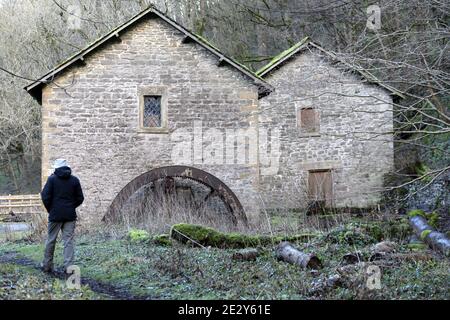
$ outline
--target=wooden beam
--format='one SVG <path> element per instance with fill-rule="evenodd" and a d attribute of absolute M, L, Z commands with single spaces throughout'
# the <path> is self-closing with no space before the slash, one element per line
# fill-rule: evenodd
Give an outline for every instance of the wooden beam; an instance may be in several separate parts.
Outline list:
<path fill-rule="evenodd" d="M 184 43 L 188 43 L 193 42 L 193 40 L 190 36 L 186 35 L 185 35 L 182 40 L 181 42 Z"/>
<path fill-rule="evenodd" d="M 222 57 L 220 58 L 219 59 L 217 63 L 217 66 L 220 67 L 225 66 L 223 65 L 227 64 L 227 61 Z"/>
<path fill-rule="evenodd" d="M 122 38 L 120 36 L 119 32 L 115 32 L 114 34 L 113 41 L 117 43 L 121 43 L 122 42 Z"/>
<path fill-rule="evenodd" d="M 80 65 L 85 66 L 86 66 L 86 62 L 84 56 L 81 56 L 78 61 Z"/>

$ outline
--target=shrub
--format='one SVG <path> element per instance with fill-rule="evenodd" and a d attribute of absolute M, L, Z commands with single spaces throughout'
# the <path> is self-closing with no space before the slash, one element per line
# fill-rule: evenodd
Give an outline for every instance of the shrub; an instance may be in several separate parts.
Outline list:
<path fill-rule="evenodd" d="M 422 241 L 426 239 L 426 238 L 431 232 L 431 230 L 424 230 L 420 235 L 420 237 Z"/>
<path fill-rule="evenodd" d="M 409 217 L 422 216 L 420 217 L 426 218 L 425 212 L 424 211 L 419 209 L 414 209 L 416 210 L 411 210 L 408 214 Z"/>
<path fill-rule="evenodd" d="M 161 246 L 171 246 L 172 244 L 171 240 L 170 235 L 166 234 L 162 234 L 160 235 L 154 236 L 152 240 L 153 240 L 153 244 L 154 243 Z"/>
<path fill-rule="evenodd" d="M 146 241 L 150 239 L 149 233 L 148 232 L 144 230 L 134 229 L 130 229 L 128 233 L 128 238 L 133 242 L 139 242 Z"/>

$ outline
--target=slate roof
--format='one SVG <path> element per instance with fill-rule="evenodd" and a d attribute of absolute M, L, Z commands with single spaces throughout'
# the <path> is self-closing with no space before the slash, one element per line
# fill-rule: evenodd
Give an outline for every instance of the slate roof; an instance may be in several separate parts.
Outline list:
<path fill-rule="evenodd" d="M 394 88 L 388 85 L 384 84 L 380 81 L 373 75 L 363 70 L 357 68 L 341 60 L 337 56 L 330 52 L 326 50 L 318 44 L 312 41 L 309 37 L 305 37 L 299 42 L 290 48 L 282 52 L 271 60 L 268 64 L 264 66 L 256 72 L 256 75 L 262 78 L 264 78 L 269 75 L 272 71 L 276 70 L 283 66 L 289 60 L 299 54 L 306 51 L 308 49 L 316 49 L 323 53 L 334 61 L 343 64 L 347 69 L 352 71 L 358 74 L 369 82 L 378 85 L 387 90 L 390 94 L 401 98 L 405 98 L 403 94 Z"/>
<path fill-rule="evenodd" d="M 193 42 L 198 44 L 213 54 L 218 57 L 218 65 L 228 64 L 247 76 L 258 88 L 259 96 L 261 97 L 266 95 L 273 91 L 273 87 L 245 66 L 224 54 L 217 48 L 212 45 L 204 38 L 188 30 L 158 10 L 154 6 L 150 6 L 104 36 L 98 39 L 54 68 L 38 79 L 24 88 L 31 95 L 39 102 L 42 103 L 42 88 L 48 83 L 52 82 L 57 75 L 76 63 L 83 62 L 85 57 L 101 47 L 105 42 L 112 41 L 119 39 L 121 34 L 125 32 L 131 27 L 149 15 L 155 15 L 179 31 L 184 34 L 184 43 Z"/>
<path fill-rule="evenodd" d="M 324 53 L 333 60 L 343 64 L 350 70 L 355 72 L 371 83 L 377 84 L 387 90 L 393 95 L 404 98 L 402 94 L 394 88 L 382 83 L 372 75 L 349 64 L 339 59 L 332 53 L 327 51 L 319 45 L 306 37 L 290 48 L 282 52 L 275 57 L 266 65 L 257 71 L 254 72 L 244 65 L 229 57 L 224 54 L 204 38 L 188 30 L 158 10 L 154 6 L 150 6 L 104 36 L 98 39 L 54 68 L 38 79 L 24 88 L 31 95 L 40 103 L 42 102 L 42 89 L 47 83 L 51 83 L 55 77 L 68 68 L 73 65 L 80 62 L 84 62 L 85 57 L 99 49 L 106 42 L 120 39 L 120 34 L 124 33 L 131 27 L 149 15 L 155 15 L 179 31 L 184 34 L 184 43 L 193 42 L 198 44 L 213 54 L 218 58 L 218 66 L 228 64 L 248 77 L 258 88 L 260 98 L 271 93 L 275 89 L 263 79 L 272 72 L 294 57 L 308 48 L 314 48 Z"/>

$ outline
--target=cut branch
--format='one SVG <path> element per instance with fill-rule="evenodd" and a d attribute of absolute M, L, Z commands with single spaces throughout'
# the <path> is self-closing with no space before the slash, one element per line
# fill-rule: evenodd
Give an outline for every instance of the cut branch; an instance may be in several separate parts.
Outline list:
<path fill-rule="evenodd" d="M 442 233 L 436 231 L 427 223 L 426 219 L 420 216 L 415 216 L 410 218 L 410 223 L 415 233 L 426 243 L 434 250 L 439 251 L 448 257 L 450 254 L 450 240 Z"/>
<path fill-rule="evenodd" d="M 293 264 L 297 265 L 305 269 L 309 268 L 312 269 L 319 269 L 323 266 L 320 260 L 315 254 L 307 254 L 300 251 L 295 248 L 288 242 L 283 242 L 278 245 L 276 249 L 276 253 L 277 259 Z"/>

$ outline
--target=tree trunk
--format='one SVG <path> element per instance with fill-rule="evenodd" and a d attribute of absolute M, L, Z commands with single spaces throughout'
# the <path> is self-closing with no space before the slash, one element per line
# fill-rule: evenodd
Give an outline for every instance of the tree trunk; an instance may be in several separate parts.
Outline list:
<path fill-rule="evenodd" d="M 296 249 L 288 242 L 282 242 L 277 246 L 276 251 L 276 255 L 278 259 L 286 262 L 298 265 L 304 269 L 308 268 L 313 269 L 318 269 L 322 267 L 322 264 L 320 260 L 316 255 L 312 254 L 306 254 Z"/>
<path fill-rule="evenodd" d="M 432 227 L 428 225 L 426 219 L 420 216 L 415 216 L 410 218 L 410 223 L 414 231 L 420 238 L 422 240 L 426 243 L 433 249 L 441 252 L 448 257 L 450 254 L 450 240 L 442 233 L 435 231 Z"/>

